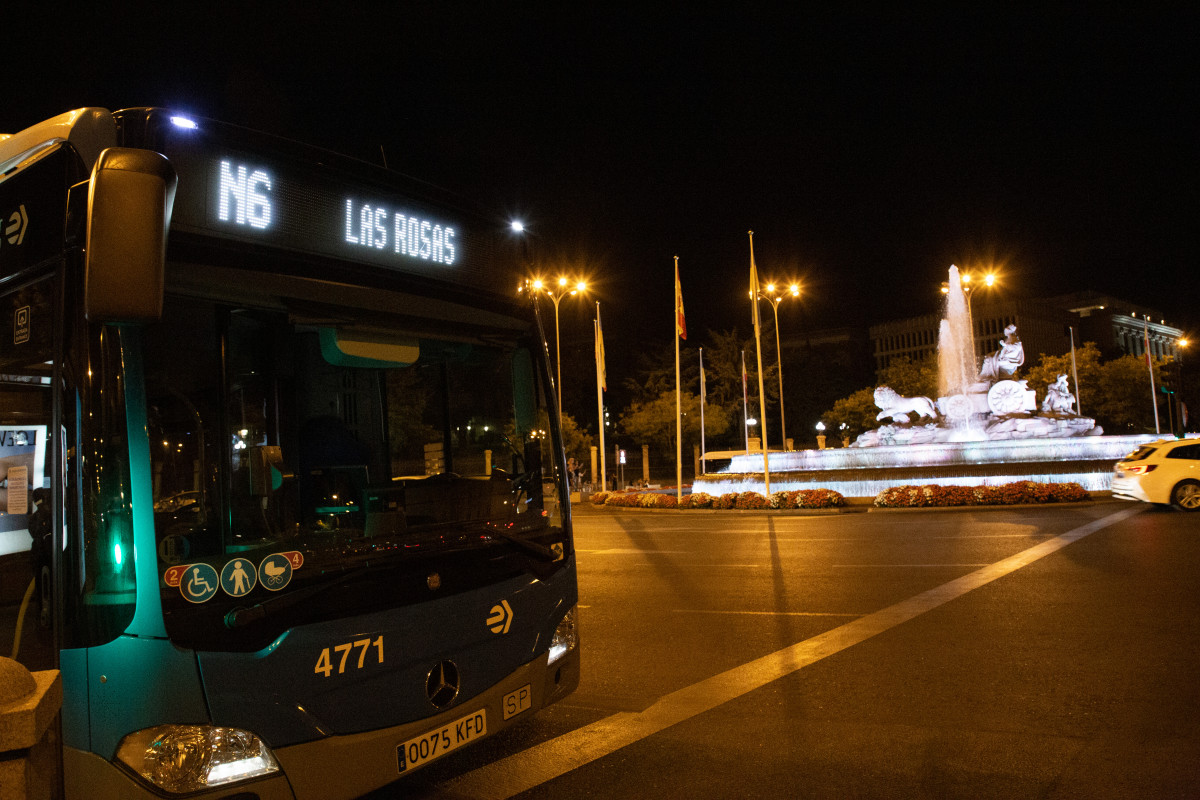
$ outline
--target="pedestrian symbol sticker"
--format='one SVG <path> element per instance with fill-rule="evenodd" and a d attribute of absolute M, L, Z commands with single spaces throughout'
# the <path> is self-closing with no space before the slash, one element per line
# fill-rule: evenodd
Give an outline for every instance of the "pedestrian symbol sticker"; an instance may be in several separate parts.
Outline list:
<path fill-rule="evenodd" d="M 259 566 L 258 575 L 259 581 L 263 587 L 270 591 L 280 591 L 288 585 L 292 576 L 292 562 L 287 554 L 277 553 L 265 558 Z"/>
<path fill-rule="evenodd" d="M 222 570 L 220 578 L 221 588 L 232 597 L 241 597 L 249 593 L 253 588 L 256 582 L 256 571 L 253 564 L 245 559 L 239 558 L 227 563 Z"/>
<path fill-rule="evenodd" d="M 180 590 L 185 599 L 193 603 L 202 603 L 213 597 L 218 590 L 220 583 L 216 570 L 207 564 L 201 563 L 187 565 L 182 573 L 178 573 Z"/>

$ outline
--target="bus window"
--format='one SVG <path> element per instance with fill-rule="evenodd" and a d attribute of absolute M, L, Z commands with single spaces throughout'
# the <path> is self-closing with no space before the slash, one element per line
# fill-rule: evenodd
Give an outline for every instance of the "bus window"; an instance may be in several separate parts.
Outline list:
<path fill-rule="evenodd" d="M 496 580 L 561 560 L 564 520 L 555 480 L 559 463 L 550 445 L 548 383 L 532 368 L 533 341 L 483 344 L 424 339 L 407 350 L 415 363 L 364 367 L 322 349 L 322 326 L 295 323 L 284 313 L 225 308 L 213 303 L 168 298 L 163 320 L 144 335 L 157 538 L 164 615 L 171 638 L 208 651 L 262 646 L 289 625 L 419 601 L 407 595 L 402 575 L 433 558 L 452 557 L 489 565 Z M 338 586 L 315 603 L 276 602 L 276 597 L 322 591 L 322 585 Z M 277 619 L 257 621 L 266 598 L 281 611 Z M 286 553 L 296 567 L 284 571 L 279 556 Z"/>

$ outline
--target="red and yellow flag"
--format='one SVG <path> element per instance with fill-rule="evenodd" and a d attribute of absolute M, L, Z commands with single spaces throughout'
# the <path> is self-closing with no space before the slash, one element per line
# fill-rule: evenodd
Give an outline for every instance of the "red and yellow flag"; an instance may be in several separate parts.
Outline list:
<path fill-rule="evenodd" d="M 678 270 L 678 264 L 676 258 L 675 271 L 675 302 L 676 334 L 685 341 L 687 337 L 685 317 L 681 287 Z"/>

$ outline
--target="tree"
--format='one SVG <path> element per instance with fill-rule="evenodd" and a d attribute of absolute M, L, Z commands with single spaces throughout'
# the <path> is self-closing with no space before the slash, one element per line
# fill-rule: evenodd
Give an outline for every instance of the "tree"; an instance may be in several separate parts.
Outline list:
<path fill-rule="evenodd" d="M 1077 400 L 1075 410 L 1088 416 L 1095 416 L 1091 408 L 1093 401 L 1099 401 L 1099 384 L 1102 368 L 1100 351 L 1095 343 L 1089 341 L 1075 350 L 1075 370 L 1072 370 L 1072 357 L 1070 353 L 1052 356 L 1041 353 L 1037 366 L 1020 371 L 1017 377 L 1027 380 L 1028 388 L 1037 391 L 1037 403 L 1040 410 L 1048 385 L 1056 381 L 1059 375 L 1066 374 Z M 1074 372 L 1078 372 L 1079 386 L 1075 382 Z"/>
<path fill-rule="evenodd" d="M 594 443 L 593 437 L 581 429 L 574 419 L 568 413 L 562 413 L 561 431 L 567 458 L 574 458 L 581 463 L 590 463 L 590 449 Z"/>
<path fill-rule="evenodd" d="M 821 419 L 831 433 L 838 434 L 841 424 L 847 424 L 846 435 L 853 439 L 865 431 L 875 429 L 881 424 L 875 417 L 880 411 L 874 403 L 873 388 L 863 388 L 848 397 L 837 400 L 831 410 L 822 415 Z"/>
<path fill-rule="evenodd" d="M 1088 416 L 1094 416 L 1109 434 L 1149 433 L 1155 431 L 1154 407 L 1152 403 L 1150 377 L 1144 356 L 1126 355 L 1105 363 L 1099 371 L 1095 401 L 1091 401 Z M 1161 385 L 1160 369 L 1162 362 L 1156 358 L 1153 365 L 1155 386 Z M 1160 430 L 1168 427 L 1165 407 L 1160 416 Z M 1167 396 L 1156 394 L 1153 398 L 1155 402 Z"/>
<path fill-rule="evenodd" d="M 921 396 L 937 398 L 939 388 L 937 355 L 935 354 L 915 362 L 907 357 L 897 357 L 882 371 L 880 385 L 888 386 L 902 396 L 908 397 Z"/>
<path fill-rule="evenodd" d="M 648 402 L 634 401 L 620 417 L 619 425 L 623 434 L 632 438 L 639 444 L 647 444 L 660 453 L 674 453 L 676 433 L 676 399 L 674 391 L 667 391 Z M 699 397 L 689 392 L 682 392 L 680 398 L 680 404 L 683 415 L 683 451 L 689 454 L 693 446 L 699 444 L 700 406 Z M 731 415 L 729 406 L 707 402 L 705 408 L 705 440 L 725 434 L 729 427 Z"/>
<path fill-rule="evenodd" d="M 712 344 L 704 347 L 704 362 L 706 382 L 706 442 L 716 448 L 741 445 L 741 411 L 743 400 L 742 351 L 746 352 L 746 370 L 747 390 L 753 415 L 758 416 L 756 359 L 753 340 L 742 341 L 735 330 L 720 332 L 706 331 Z M 623 425 L 622 432 L 643 437 L 641 443 L 652 444 L 654 437 L 648 428 L 641 427 L 644 421 L 661 417 L 656 424 L 665 425 L 670 429 L 659 435 L 659 440 L 669 442 L 674 449 L 674 347 L 670 346 L 640 353 L 638 376 L 626 380 L 624 386 L 633 393 L 634 400 L 620 416 L 621 420 L 631 420 L 636 432 Z M 685 396 L 699 394 L 699 360 L 696 348 L 682 347 L 680 354 L 680 383 Z M 764 387 L 769 415 L 778 401 L 777 368 L 773 356 L 769 364 L 764 362 Z M 656 409 L 664 396 L 671 398 L 660 415 Z M 691 443 L 699 442 L 697 421 L 694 426 L 696 434 Z M 698 398 L 694 413 L 699 416 Z"/>

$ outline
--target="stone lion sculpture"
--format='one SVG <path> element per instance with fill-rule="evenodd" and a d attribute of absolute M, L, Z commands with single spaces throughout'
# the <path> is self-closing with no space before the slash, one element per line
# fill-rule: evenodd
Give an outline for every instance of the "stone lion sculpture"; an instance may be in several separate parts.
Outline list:
<path fill-rule="evenodd" d="M 930 398 L 922 396 L 912 397 L 903 397 L 886 385 L 875 388 L 874 397 L 874 403 L 883 410 L 877 415 L 876 420 L 882 420 L 889 417 L 896 423 L 910 423 L 909 413 L 915 413 L 918 418 L 925 417 L 936 418 L 937 412 L 934 403 Z"/>

